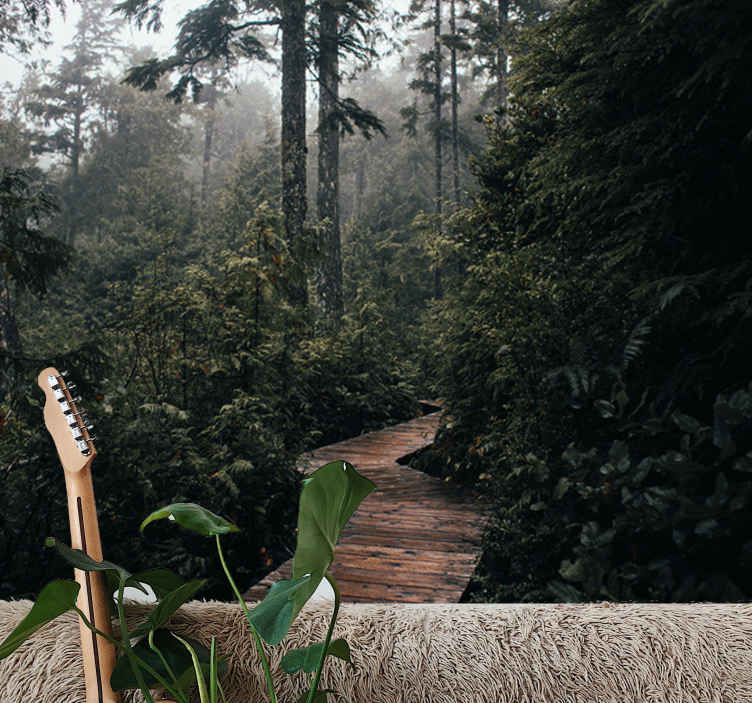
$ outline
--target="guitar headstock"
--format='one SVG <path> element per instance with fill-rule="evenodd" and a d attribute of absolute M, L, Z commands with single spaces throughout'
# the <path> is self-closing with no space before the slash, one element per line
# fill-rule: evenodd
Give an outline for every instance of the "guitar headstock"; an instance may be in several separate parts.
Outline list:
<path fill-rule="evenodd" d="M 89 464 L 96 453 L 90 433 L 92 425 L 88 424 L 86 414 L 80 404 L 81 398 L 72 394 L 76 385 L 66 382 L 64 373 L 60 373 L 53 366 L 43 370 L 38 377 L 38 384 L 45 394 L 44 418 L 46 426 L 53 438 L 64 470 L 72 472 L 79 471 Z"/>

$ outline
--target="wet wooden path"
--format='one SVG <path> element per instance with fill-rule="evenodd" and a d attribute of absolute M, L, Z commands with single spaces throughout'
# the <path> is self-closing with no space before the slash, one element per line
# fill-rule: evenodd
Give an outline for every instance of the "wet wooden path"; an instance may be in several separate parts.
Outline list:
<path fill-rule="evenodd" d="M 317 449 L 300 457 L 300 470 L 309 472 L 330 461 L 347 460 L 378 487 L 361 505 L 346 527 L 336 551 L 332 572 L 338 583 L 344 602 L 453 603 L 460 600 L 480 556 L 482 535 L 486 519 L 487 505 L 476 497 L 460 495 L 456 486 L 397 463 L 398 459 L 431 444 L 439 425 L 441 413 L 437 412 L 401 424 Z M 280 579 L 290 577 L 291 559 L 247 591 L 245 597 L 250 601 L 262 599 L 271 584 Z"/>

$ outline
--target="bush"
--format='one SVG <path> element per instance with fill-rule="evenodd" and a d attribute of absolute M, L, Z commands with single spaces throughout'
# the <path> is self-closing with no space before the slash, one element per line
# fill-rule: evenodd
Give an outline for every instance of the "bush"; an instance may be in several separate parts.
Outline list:
<path fill-rule="evenodd" d="M 439 340 L 434 362 L 439 391 L 447 397 L 450 417 L 433 452 L 446 477 L 484 487 L 495 497 L 495 513 L 472 598 L 495 600 L 601 600 L 746 600 L 752 591 L 749 574 L 750 532 L 744 518 L 749 506 L 749 384 L 748 341 L 752 336 L 752 262 L 745 232 L 747 206 L 740 187 L 750 166 L 749 127 L 752 104 L 742 83 L 750 68 L 750 53 L 737 51 L 752 27 L 752 12 L 701 0 L 674 2 L 596 0 L 570 3 L 548 19 L 520 32 L 511 92 L 516 97 L 507 122 L 489 116 L 489 150 L 475 164 L 482 188 L 472 204 L 453 218 L 453 240 L 445 253 L 464 262 L 429 326 Z M 708 42 L 709 27 L 724 40 Z"/>

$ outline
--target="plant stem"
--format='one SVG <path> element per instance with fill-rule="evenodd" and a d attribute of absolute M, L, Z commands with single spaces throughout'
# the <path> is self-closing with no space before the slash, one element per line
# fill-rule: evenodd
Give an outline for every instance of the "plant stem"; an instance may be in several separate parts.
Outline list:
<path fill-rule="evenodd" d="M 162 686 L 172 694 L 176 696 L 181 703 L 186 703 L 185 695 L 179 690 L 174 690 L 153 668 L 134 653 L 131 648 L 131 653 L 133 657 L 145 671 L 154 677 L 158 682 Z M 78 613 L 84 623 L 93 633 L 106 640 L 118 648 L 124 651 L 124 647 L 121 641 L 116 640 L 97 628 L 90 622 L 85 614 L 78 607 L 74 606 L 74 611 Z"/>
<path fill-rule="evenodd" d="M 217 687 L 218 687 L 222 703 L 227 703 L 223 689 L 219 680 L 217 680 Z"/>
<path fill-rule="evenodd" d="M 123 605 L 123 600 L 125 584 L 121 579 L 116 601 L 121 631 L 121 646 L 126 656 L 128 657 L 129 663 L 147 703 L 154 703 L 150 691 L 147 687 L 138 663 L 138 659 L 134 654 L 130 645 L 130 640 Z"/>
<path fill-rule="evenodd" d="M 74 604 L 73 609 L 85 623 L 83 624 L 95 634 L 104 639 L 116 647 L 122 648 L 122 643 L 100 630 L 89 621 L 85 613 L 76 606 Z"/>
<path fill-rule="evenodd" d="M 250 614 L 243 598 L 232 577 L 225 561 L 220 542 L 219 535 L 215 535 L 216 544 L 218 553 L 222 567 L 230 585 L 245 615 L 247 621 L 254 637 L 255 645 L 261 660 L 270 696 L 270 703 L 278 703 L 274 687 L 268 660 L 264 651 L 260 636 L 252 623 Z"/>
<path fill-rule="evenodd" d="M 217 699 L 217 675 L 216 644 L 215 637 L 212 635 L 210 653 L 210 674 L 209 691 L 210 703 L 216 703 Z"/>
<path fill-rule="evenodd" d="M 173 670 L 158 648 L 156 646 L 154 642 L 154 630 L 151 630 L 148 635 L 148 642 L 151 649 L 157 654 L 171 679 L 175 688 L 166 687 L 173 696 L 174 694 L 180 703 L 187 703 L 187 698 L 183 693 Z"/>
<path fill-rule="evenodd" d="M 328 571 L 325 575 L 325 577 L 332 587 L 335 597 L 334 608 L 325 639 L 323 648 L 317 666 L 313 683 L 309 691 L 306 703 L 312 703 L 316 693 L 325 660 L 340 606 L 341 598 L 339 589 L 333 576 Z"/>
<path fill-rule="evenodd" d="M 201 703 L 209 703 L 209 695 L 206 687 L 206 683 L 195 649 L 184 639 L 173 633 L 172 634 L 186 649 L 189 652 L 194 668 L 196 680 L 198 686 L 200 699 Z"/>

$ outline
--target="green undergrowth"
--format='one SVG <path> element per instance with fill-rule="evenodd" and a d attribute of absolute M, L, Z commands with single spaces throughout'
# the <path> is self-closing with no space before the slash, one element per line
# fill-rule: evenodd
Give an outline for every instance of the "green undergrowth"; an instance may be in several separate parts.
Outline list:
<path fill-rule="evenodd" d="M 19 317 L 24 348 L 34 350 L 34 356 L 5 358 L 7 389 L 2 399 L 0 437 L 0 598 L 33 594 L 45 580 L 65 574 L 65 568 L 42 549 L 45 537 L 68 534 L 63 475 L 52 443 L 44 428 L 35 375 L 47 364 L 70 370 L 96 429 L 98 452 L 93 469 L 104 554 L 137 570 L 156 556 L 187 579 L 208 578 L 207 597 L 230 597 L 212 549 L 200 540 L 178 543 L 173 535 L 138 536 L 138 519 L 157 502 L 197 502 L 233 520 L 242 531 L 227 538 L 226 549 L 241 584 L 253 583 L 292 554 L 300 477 L 294 465 L 300 452 L 411 418 L 419 413 L 413 363 L 402 354 L 399 340 L 364 293 L 350 302 L 338 331 L 321 329 L 314 303 L 302 311 L 287 304 L 289 288 L 302 272 L 279 236 L 279 215 L 262 203 L 229 247 L 198 257 L 195 238 L 180 233 L 152 235 L 140 230 L 101 244 L 102 257 L 75 256 L 72 270 L 54 282 L 43 307 L 24 301 Z M 18 510 L 19 496 L 24 496 L 24 510 Z"/>
<path fill-rule="evenodd" d="M 747 601 L 752 593 L 752 378 L 749 367 L 752 262 L 746 235 L 748 208 L 741 184 L 750 166 L 749 121 L 752 109 L 744 83 L 750 67 L 749 54 L 741 51 L 752 24 L 752 12 L 703 0 L 680 2 L 599 0 L 573 3 L 519 36 L 521 49 L 510 88 L 515 97 L 507 123 L 489 117 L 489 149 L 475 164 L 482 189 L 471 205 L 454 215 L 444 252 L 445 271 L 459 271 L 427 325 L 437 342 L 432 361 L 439 393 L 446 398 L 448 417 L 429 458 L 440 476 L 481 489 L 495 500 L 483 558 L 468 595 L 471 600 L 514 602 L 619 600 L 660 601 Z M 709 34 L 725 37 L 722 43 L 708 41 Z"/>

